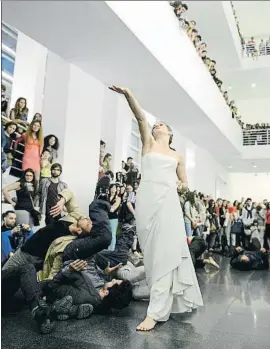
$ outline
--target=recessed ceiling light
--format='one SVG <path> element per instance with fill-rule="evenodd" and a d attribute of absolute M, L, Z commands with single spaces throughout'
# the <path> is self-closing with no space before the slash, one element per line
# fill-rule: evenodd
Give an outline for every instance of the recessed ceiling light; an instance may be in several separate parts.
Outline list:
<path fill-rule="evenodd" d="M 256 83 L 252 83 L 251 86 L 253 88 L 257 87 L 256 86 Z"/>
<path fill-rule="evenodd" d="M 228 168 L 231 169 L 232 167 L 232 165 L 229 165 Z"/>
<path fill-rule="evenodd" d="M 257 168 L 257 165 L 253 164 L 253 168 Z"/>
<path fill-rule="evenodd" d="M 228 90 L 231 90 L 232 88 L 232 86 L 228 86 Z"/>

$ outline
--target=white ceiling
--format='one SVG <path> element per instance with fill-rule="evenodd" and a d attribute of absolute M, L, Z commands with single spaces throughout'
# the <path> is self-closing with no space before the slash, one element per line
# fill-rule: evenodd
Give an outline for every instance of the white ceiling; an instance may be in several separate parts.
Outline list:
<path fill-rule="evenodd" d="M 252 37 L 250 36 L 258 37 L 262 36 L 263 37 L 270 37 L 270 1 L 233 1 L 233 5 L 234 5 L 239 22 L 241 32 L 244 37 Z"/>

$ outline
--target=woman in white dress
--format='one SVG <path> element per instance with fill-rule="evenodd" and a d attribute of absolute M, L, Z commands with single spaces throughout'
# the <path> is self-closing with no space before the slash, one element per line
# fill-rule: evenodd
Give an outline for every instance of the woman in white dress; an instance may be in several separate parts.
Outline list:
<path fill-rule="evenodd" d="M 177 192 L 177 176 L 182 184 L 182 188 L 188 188 L 187 179 L 183 157 L 176 153 L 170 146 L 173 137 L 171 128 L 163 122 L 156 122 L 150 135 L 148 131 L 148 125 L 143 111 L 129 89 L 113 86 L 109 89 L 124 95 L 138 123 L 142 142 L 142 177 L 136 199 L 136 224 L 139 240 L 144 256 L 144 262 L 147 283 L 150 289 L 150 300 L 146 317 L 136 330 L 145 331 L 152 330 L 158 322 L 163 322 L 168 320 L 171 313 L 189 312 L 198 307 L 203 305 L 201 294 L 188 247 L 186 237 L 183 216 Z"/>

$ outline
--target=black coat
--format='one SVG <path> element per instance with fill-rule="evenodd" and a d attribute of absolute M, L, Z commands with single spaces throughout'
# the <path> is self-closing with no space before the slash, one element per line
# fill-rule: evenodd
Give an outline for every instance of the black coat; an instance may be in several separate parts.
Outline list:
<path fill-rule="evenodd" d="M 248 251 L 242 250 L 238 253 L 235 249 L 234 255 L 231 258 L 230 263 L 232 268 L 237 269 L 241 271 L 256 270 L 260 270 L 269 269 L 269 264 L 268 257 L 267 253 L 265 253 L 258 251 Z M 249 260 L 248 262 L 241 262 L 241 258 L 243 255 L 247 256 Z"/>
<path fill-rule="evenodd" d="M 99 252 L 103 250 L 108 248 L 111 242 L 112 236 L 108 215 L 110 209 L 110 205 L 108 202 L 101 200 L 94 200 L 89 207 L 89 216 L 93 222 L 93 226 L 89 236 L 84 238 L 79 238 L 70 243 L 64 250 L 63 261 L 67 261 L 79 259 L 85 259 L 89 258 Z"/>

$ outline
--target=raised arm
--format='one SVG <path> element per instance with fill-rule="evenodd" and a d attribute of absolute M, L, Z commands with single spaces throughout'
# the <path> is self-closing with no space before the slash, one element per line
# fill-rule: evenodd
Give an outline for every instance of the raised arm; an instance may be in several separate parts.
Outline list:
<path fill-rule="evenodd" d="M 131 91 L 127 88 L 118 87 L 113 85 L 110 89 L 116 92 L 124 95 L 129 105 L 129 106 L 138 122 L 139 129 L 143 146 L 144 150 L 150 145 L 151 145 L 152 140 L 152 136 L 149 134 L 147 121 L 144 113 L 141 107 L 138 102 L 133 95 Z"/>
<path fill-rule="evenodd" d="M 177 170 L 176 170 L 178 178 L 181 182 L 181 189 L 185 191 L 186 190 L 188 189 L 188 184 L 186 172 L 184 159 L 183 156 L 179 155 L 178 156 L 178 163 Z"/>

